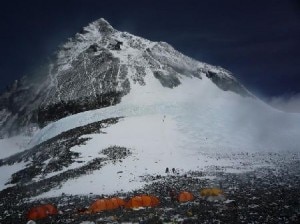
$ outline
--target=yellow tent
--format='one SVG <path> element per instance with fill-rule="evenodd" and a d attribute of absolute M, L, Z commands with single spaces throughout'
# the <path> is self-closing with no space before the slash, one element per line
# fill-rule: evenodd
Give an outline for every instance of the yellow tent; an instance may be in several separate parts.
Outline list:
<path fill-rule="evenodd" d="M 200 195 L 203 197 L 215 196 L 219 196 L 224 195 L 224 193 L 221 189 L 217 188 L 205 188 L 200 191 Z"/>

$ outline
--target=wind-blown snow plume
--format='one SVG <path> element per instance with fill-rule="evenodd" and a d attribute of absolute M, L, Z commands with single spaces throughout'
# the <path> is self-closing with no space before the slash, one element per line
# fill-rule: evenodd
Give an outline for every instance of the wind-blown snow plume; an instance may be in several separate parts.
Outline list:
<path fill-rule="evenodd" d="M 275 97 L 273 97 L 267 100 L 268 105 L 269 104 L 273 107 L 282 111 L 292 113 L 300 113 L 300 94 L 296 94 L 292 95 L 287 95 Z"/>

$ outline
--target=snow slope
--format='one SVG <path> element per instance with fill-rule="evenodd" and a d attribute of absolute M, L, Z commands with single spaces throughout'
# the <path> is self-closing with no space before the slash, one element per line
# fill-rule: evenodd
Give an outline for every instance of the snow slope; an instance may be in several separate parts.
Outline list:
<path fill-rule="evenodd" d="M 300 115 L 284 113 L 271 108 L 252 95 L 226 70 L 197 61 L 183 55 L 164 42 L 155 43 L 124 32 L 115 31 L 105 20 L 99 20 L 86 27 L 83 33 L 79 34 L 64 45 L 59 53 L 55 72 L 49 72 L 50 86 L 45 98 L 38 98 L 44 102 L 60 103 L 60 99 L 77 101 L 83 94 L 85 100 L 102 98 L 101 90 L 117 92 L 123 91 L 122 96 L 117 101 L 99 109 L 86 111 L 81 103 L 75 106 L 83 112 L 67 116 L 64 111 L 60 111 L 65 117 L 50 123 L 42 129 L 36 131 L 27 145 L 19 150 L 30 149 L 25 155 L 26 161 L 37 153 L 42 157 L 39 146 L 66 131 L 106 119 L 122 117 L 117 123 L 101 129 L 101 132 L 82 136 L 80 138 L 91 138 L 82 144 L 73 146 L 70 151 L 79 153 L 79 157 L 51 173 L 40 173 L 31 181 L 29 173 L 28 182 L 44 180 L 85 165 L 94 159 L 108 157 L 101 151 L 112 146 L 126 147 L 132 154 L 120 161 L 112 162 L 106 160 L 101 168 L 86 174 L 62 181 L 51 190 L 37 197 L 58 196 L 62 193 L 81 194 L 93 193 L 98 194 L 110 194 L 120 191 L 128 191 L 139 188 L 146 183 L 144 179 L 147 175 L 165 175 L 165 167 L 175 168 L 182 174 L 190 170 L 203 171 L 212 166 L 220 166 L 232 171 L 241 169 L 241 164 L 249 164 L 242 169 L 250 169 L 255 166 L 266 165 L 264 156 L 258 157 L 243 156 L 236 159 L 230 155 L 245 153 L 280 152 L 284 151 L 299 152 L 300 146 Z M 11 174 L 27 164 L 18 160 L 19 153 L 12 161 L 18 161 L 10 167 L 4 166 L 0 167 L 9 176 L 1 176 L 1 190 Z M 55 168 L 55 158 L 49 158 L 41 164 L 31 164 L 34 169 L 42 167 L 46 171 L 50 159 Z M 0 140 L 1 151 L 4 146 L 8 140 Z M 49 116 L 53 118 L 56 114 L 50 110 Z M 66 147 L 61 141 L 63 154 Z M 122 42 L 119 50 L 117 41 Z M 2 158 L 11 154 L 1 154 Z M 107 101 L 116 99 L 113 97 Z M 57 108 L 55 103 L 53 109 Z"/>
<path fill-rule="evenodd" d="M 47 124 L 67 116 L 81 112 L 115 105 L 121 102 L 122 98 L 129 93 L 134 84 L 145 85 L 145 76 L 150 73 L 166 88 L 175 88 L 180 85 L 182 77 L 198 77 L 207 76 L 220 88 L 226 91 L 233 91 L 245 96 L 252 96 L 233 76 L 230 72 L 218 67 L 199 62 L 182 54 L 166 43 L 162 42 L 152 42 L 143 38 L 115 30 L 104 18 L 91 23 L 60 47 L 51 62 L 40 69 L 37 73 L 17 81 L 4 93 L 0 95 L 0 137 L 13 136 L 20 133 L 30 133 L 37 127 L 43 127 Z"/>
<path fill-rule="evenodd" d="M 32 139 L 31 146 L 38 144 L 67 130 L 111 117 L 118 117 L 122 116 L 126 117 L 150 115 L 157 114 L 163 117 L 173 116 L 177 126 L 180 130 L 182 134 L 189 137 L 188 141 L 189 149 L 194 144 L 193 148 L 203 148 L 206 150 L 214 150 L 223 151 L 220 149 L 233 150 L 297 150 L 299 147 L 299 133 L 300 116 L 296 114 L 288 114 L 275 110 L 257 99 L 248 97 L 246 98 L 231 92 L 225 92 L 216 87 L 210 80 L 205 77 L 203 79 L 191 78 L 182 78 L 183 84 L 174 89 L 165 88 L 149 73 L 146 77 L 146 86 L 141 86 L 137 84 L 133 84 L 130 94 L 124 97 L 120 104 L 106 108 L 81 113 L 64 118 L 49 125 L 38 132 Z"/>
<path fill-rule="evenodd" d="M 121 103 L 115 106 L 73 115 L 47 126 L 34 136 L 31 145 L 39 143 L 69 129 L 111 117 L 125 117 L 116 124 L 104 129 L 105 134 L 94 134 L 86 136 L 92 138 L 84 145 L 72 147 L 72 151 L 81 153 L 80 159 L 87 163 L 96 157 L 103 156 L 100 150 L 115 145 L 125 147 L 131 150 L 133 154 L 119 163 L 114 164 L 108 163 L 101 169 L 84 176 L 66 181 L 61 186 L 37 197 L 59 196 L 63 193 L 70 194 L 112 194 L 116 192 L 138 189 L 146 183 L 141 177 L 148 175 L 165 175 L 165 167 L 176 168 L 181 174 L 191 170 L 202 171 L 212 166 L 226 167 L 229 172 L 241 170 L 241 163 L 249 163 L 242 169 L 247 170 L 257 166 L 267 165 L 265 156 L 252 158 L 247 157 L 234 159 L 228 155 L 242 152 L 253 153 L 262 152 L 297 151 L 299 147 L 299 116 L 287 114 L 274 110 L 255 98 L 246 98 L 231 92 L 225 92 L 216 87 L 208 78 L 182 78 L 182 84 L 174 89 L 164 88 L 149 72 L 146 77 L 146 86 L 134 85 L 130 93 L 124 97 Z"/>
<path fill-rule="evenodd" d="M 0 139 L 0 159 L 3 158 L 7 157 L 12 155 L 23 151 L 29 147 L 29 142 L 31 141 L 31 137 L 29 136 L 24 136 L 20 135 L 18 136 L 12 137 L 10 138 Z"/>

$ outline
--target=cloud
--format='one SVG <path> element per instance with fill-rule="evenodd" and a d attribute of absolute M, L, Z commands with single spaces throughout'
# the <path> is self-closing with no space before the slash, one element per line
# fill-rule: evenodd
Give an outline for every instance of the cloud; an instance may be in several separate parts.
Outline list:
<path fill-rule="evenodd" d="M 280 110 L 285 112 L 296 113 L 300 113 L 300 93 L 292 95 L 285 95 L 277 97 L 273 97 L 267 100 L 267 103 L 273 107 Z"/>

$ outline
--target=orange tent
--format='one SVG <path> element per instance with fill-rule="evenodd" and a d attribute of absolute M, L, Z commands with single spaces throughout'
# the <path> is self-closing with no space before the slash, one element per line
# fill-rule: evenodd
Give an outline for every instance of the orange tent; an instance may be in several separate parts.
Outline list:
<path fill-rule="evenodd" d="M 94 213 L 107 210 L 113 210 L 125 205 L 125 203 L 123 199 L 116 197 L 112 198 L 102 199 L 99 199 L 92 203 L 92 204 L 89 208 L 87 212 L 88 213 Z"/>
<path fill-rule="evenodd" d="M 32 208 L 28 211 L 27 215 L 27 219 L 29 220 L 33 220 L 42 219 L 48 217 L 48 216 L 58 214 L 58 210 L 57 209 L 54 205 L 48 204 L 44 205 L 42 205 L 35 207 Z"/>
<path fill-rule="evenodd" d="M 178 201 L 181 202 L 185 202 L 194 200 L 194 195 L 192 193 L 185 191 L 184 192 L 180 192 L 178 196 Z"/>
<path fill-rule="evenodd" d="M 224 194 L 222 190 L 217 188 L 205 188 L 200 191 L 200 195 L 203 197 L 215 196 L 219 196 Z"/>
<path fill-rule="evenodd" d="M 149 195 L 140 195 L 132 198 L 126 203 L 125 208 L 130 208 L 147 207 L 153 207 L 158 206 L 159 202 L 159 199 L 157 197 Z"/>

